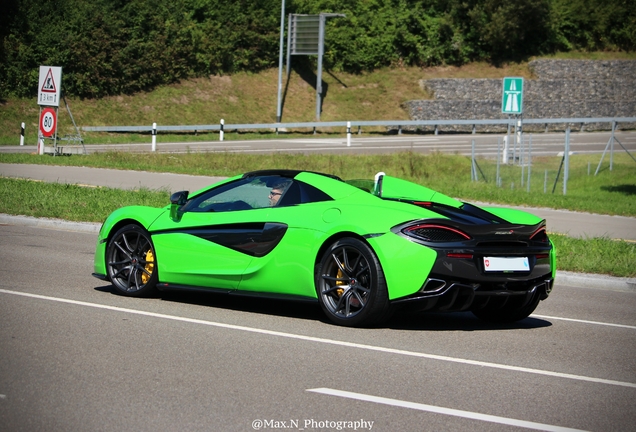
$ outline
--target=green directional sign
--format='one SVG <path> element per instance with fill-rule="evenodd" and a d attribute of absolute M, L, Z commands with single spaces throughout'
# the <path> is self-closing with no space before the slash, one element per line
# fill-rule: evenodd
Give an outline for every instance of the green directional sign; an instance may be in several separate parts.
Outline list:
<path fill-rule="evenodd" d="M 523 105 L 523 78 L 519 77 L 504 77 L 503 82 L 502 109 L 502 113 L 507 114 L 521 114 Z"/>

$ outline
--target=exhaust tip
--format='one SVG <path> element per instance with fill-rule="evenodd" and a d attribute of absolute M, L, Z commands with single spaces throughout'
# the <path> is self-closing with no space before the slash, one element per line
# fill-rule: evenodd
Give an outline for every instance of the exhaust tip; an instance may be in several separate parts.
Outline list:
<path fill-rule="evenodd" d="M 442 290 L 446 287 L 447 283 L 446 281 L 439 279 L 432 278 L 428 278 L 420 290 L 420 292 L 425 293 L 432 293 L 437 292 Z"/>

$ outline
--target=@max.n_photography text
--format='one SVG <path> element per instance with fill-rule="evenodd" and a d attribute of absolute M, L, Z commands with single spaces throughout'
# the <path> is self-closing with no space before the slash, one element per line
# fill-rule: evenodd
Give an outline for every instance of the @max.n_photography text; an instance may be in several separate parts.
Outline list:
<path fill-rule="evenodd" d="M 285 420 L 265 419 L 256 419 L 252 421 L 252 428 L 255 430 L 280 430 L 284 429 L 303 430 L 310 430 L 314 429 L 321 430 L 327 429 L 341 431 L 372 430 L 374 422 L 362 419 L 358 420 L 327 420 L 305 419 L 289 419 Z"/>

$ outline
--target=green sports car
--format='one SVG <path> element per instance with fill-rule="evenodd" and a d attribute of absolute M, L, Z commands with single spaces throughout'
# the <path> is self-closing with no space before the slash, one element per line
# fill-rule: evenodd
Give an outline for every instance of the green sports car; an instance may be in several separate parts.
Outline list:
<path fill-rule="evenodd" d="M 388 318 L 391 312 L 400 307 L 416 311 L 471 311 L 478 317 L 488 321 L 509 322 L 526 318 L 551 291 L 555 276 L 555 250 L 546 232 L 545 220 L 516 209 L 484 208 L 461 202 L 422 186 L 378 172 L 374 179 L 345 181 L 333 175 L 297 170 L 263 170 L 232 177 L 191 194 L 186 191 L 174 193 L 165 208 L 131 206 L 118 209 L 107 218 L 100 231 L 94 261 L 94 276 L 111 282 L 118 292 L 131 296 L 147 296 L 158 290 L 206 290 L 226 293 L 317 301 L 329 319 L 340 325 L 353 326 L 375 325 Z"/>

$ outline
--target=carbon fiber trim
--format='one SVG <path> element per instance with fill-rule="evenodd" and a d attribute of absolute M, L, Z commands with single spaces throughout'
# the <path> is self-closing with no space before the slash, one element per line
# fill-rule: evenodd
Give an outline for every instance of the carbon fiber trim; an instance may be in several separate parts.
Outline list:
<path fill-rule="evenodd" d="M 267 255 L 276 247 L 283 237 L 288 227 L 286 224 L 264 222 L 262 223 L 246 223 L 230 224 L 177 229 L 156 231 L 151 233 L 152 238 L 159 235 L 178 233 L 192 235 L 254 257 L 261 257 Z"/>

